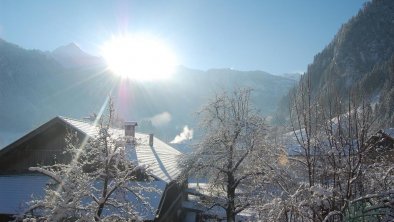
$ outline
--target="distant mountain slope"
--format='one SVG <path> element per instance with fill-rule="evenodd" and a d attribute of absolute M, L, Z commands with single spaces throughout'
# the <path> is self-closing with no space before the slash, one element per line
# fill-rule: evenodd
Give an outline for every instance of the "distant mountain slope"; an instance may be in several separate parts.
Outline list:
<path fill-rule="evenodd" d="M 374 0 L 365 4 L 362 10 L 345 24 L 341 28 L 329 45 L 321 52 L 316 55 L 312 64 L 308 66 L 304 81 L 309 77 L 311 81 L 312 89 L 312 93 L 315 98 L 326 98 L 333 97 L 338 95 L 346 99 L 351 91 L 353 94 L 362 95 L 368 99 L 380 98 L 380 102 L 377 106 L 387 106 L 382 99 L 388 96 L 392 98 L 394 94 L 389 92 L 393 87 L 393 82 L 394 28 L 394 1 L 390 0 Z M 283 102 L 281 110 L 286 110 L 286 102 Z M 388 118 L 392 118 L 394 112 L 392 112 Z"/>
<path fill-rule="evenodd" d="M 7 142 L 11 142 L 9 138 L 14 137 L 29 130 L 56 115 L 65 115 L 78 116 L 84 113 L 88 113 L 99 108 L 96 98 L 104 94 L 108 94 L 109 90 L 105 92 L 101 89 L 92 93 L 89 87 L 85 88 L 86 84 L 94 83 L 94 81 L 82 81 L 94 77 L 99 80 L 103 75 L 94 76 L 96 71 L 83 69 L 73 70 L 65 68 L 54 59 L 50 54 L 37 50 L 27 50 L 15 45 L 0 39 L 0 146 Z"/>
<path fill-rule="evenodd" d="M 51 53 L 46 53 L 36 50 L 27 50 L 1 40 L 0 48 L 0 141 L 10 142 L 9 135 L 19 135 L 57 115 L 81 118 L 99 110 L 110 91 L 115 99 L 117 110 L 124 119 L 139 121 L 139 131 L 153 132 L 162 139 L 170 142 L 187 124 L 190 128 L 195 126 L 195 112 L 199 110 L 203 104 L 207 103 L 213 93 L 222 90 L 230 90 L 234 87 L 249 87 L 255 90 L 253 99 L 263 114 L 268 115 L 274 111 L 278 101 L 296 82 L 292 79 L 272 75 L 259 71 L 244 72 L 228 69 L 214 69 L 206 71 L 194 70 L 183 67 L 178 68 L 172 79 L 160 82 L 139 82 L 127 80 L 122 80 L 107 71 L 103 61 L 95 64 L 85 62 L 84 58 L 93 58 L 81 50 L 74 44 L 62 47 Z"/>
<path fill-rule="evenodd" d="M 388 0 L 377 0 L 367 3 L 361 11 L 347 23 L 343 25 L 331 43 L 320 53 L 316 55 L 314 61 L 308 68 L 307 74 L 312 77 L 312 83 L 316 83 L 316 89 L 326 89 L 332 86 L 340 89 L 342 93 L 345 93 L 353 87 L 355 82 L 360 80 L 366 73 L 372 70 L 374 66 L 387 60 L 393 55 L 394 49 L 394 1 Z"/>
<path fill-rule="evenodd" d="M 44 105 L 44 101 L 58 88 L 59 84 L 63 82 L 63 70 L 61 66 L 42 52 L 35 50 L 26 50 L 2 40 L 0 40 L 0 114 L 1 128 L 6 129 L 20 128 L 22 124 L 32 124 L 35 116 L 43 111 L 38 108 Z M 19 122 L 11 123 L 15 119 L 24 119 L 25 123 Z"/>

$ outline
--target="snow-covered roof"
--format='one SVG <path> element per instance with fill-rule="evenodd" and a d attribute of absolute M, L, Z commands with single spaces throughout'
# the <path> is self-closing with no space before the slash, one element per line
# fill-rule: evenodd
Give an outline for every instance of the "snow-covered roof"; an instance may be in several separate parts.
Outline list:
<path fill-rule="evenodd" d="M 391 137 L 394 138 L 394 128 L 386 128 L 388 129 L 384 129 L 384 132 Z"/>
<path fill-rule="evenodd" d="M 300 134 L 305 134 L 305 130 L 303 128 L 302 130 L 298 130 L 294 132 L 289 132 L 283 135 L 283 137 L 285 149 L 288 155 L 293 156 L 301 155 L 302 153 L 302 148 L 300 144 L 299 144 L 297 140 L 297 136 L 299 137 L 302 135 Z"/>
<path fill-rule="evenodd" d="M 43 197 L 44 193 L 44 189 L 46 185 L 49 181 L 48 177 L 41 175 L 14 175 L 10 176 L 0 176 L 0 214 L 10 214 L 12 215 L 21 213 L 27 207 L 26 202 L 30 201 L 32 196 L 39 197 Z"/>
<path fill-rule="evenodd" d="M 134 182 L 129 182 L 128 186 L 137 186 L 144 187 L 144 189 L 140 190 L 138 194 L 144 198 L 144 202 L 143 202 L 133 194 L 128 195 L 127 198 L 133 205 L 135 212 L 137 212 L 140 219 L 144 221 L 153 221 L 155 218 L 159 208 L 161 199 L 163 195 L 166 185 L 164 181 L 140 182 L 136 182 L 132 181 Z"/>
<path fill-rule="evenodd" d="M 139 165 L 143 165 L 147 166 L 149 171 L 152 176 L 168 183 L 176 179 L 180 173 L 180 171 L 177 165 L 178 158 L 181 153 L 177 150 L 159 139 L 155 137 L 154 139 L 153 146 L 149 146 L 149 134 L 137 133 L 135 135 L 137 143 L 134 150 L 134 148 L 128 149 L 126 146 L 126 150 L 130 151 L 129 156 L 132 160 L 137 162 Z M 92 123 L 74 119 L 63 117 L 58 117 L 66 123 L 72 126 L 81 132 L 89 136 L 93 137 L 98 134 L 98 127 L 94 126 Z M 124 130 L 122 129 L 111 128 L 111 132 L 114 137 L 120 137 L 124 136 Z"/>
<path fill-rule="evenodd" d="M 31 201 L 33 197 L 37 198 L 41 198 L 45 195 L 44 190 L 45 186 L 50 183 L 51 179 L 49 177 L 42 175 L 6 175 L 4 176 L 0 176 L 0 214 L 18 215 L 19 214 L 24 213 L 28 206 L 27 202 Z M 167 184 L 163 181 L 154 181 L 152 182 L 130 182 L 130 186 L 136 186 L 137 184 L 146 188 L 153 188 L 151 189 L 142 189 L 140 195 L 144 196 L 144 203 L 148 203 L 148 205 L 143 204 L 140 199 L 131 194 L 128 198 L 133 205 L 140 218 L 144 220 L 154 220 L 157 211 L 159 207 L 161 198 Z"/>
<path fill-rule="evenodd" d="M 187 200 L 182 201 L 182 208 L 188 212 L 198 212 L 203 213 L 203 217 L 209 218 L 213 218 L 222 219 L 226 218 L 226 214 L 225 209 L 218 205 L 212 206 L 204 204 L 201 198 L 202 197 L 211 195 L 208 187 L 209 187 L 207 183 L 188 183 L 188 188 L 186 191 L 188 195 Z M 256 221 L 255 215 L 257 213 L 252 210 L 254 209 L 248 209 L 248 208 L 236 215 L 236 221 Z"/>

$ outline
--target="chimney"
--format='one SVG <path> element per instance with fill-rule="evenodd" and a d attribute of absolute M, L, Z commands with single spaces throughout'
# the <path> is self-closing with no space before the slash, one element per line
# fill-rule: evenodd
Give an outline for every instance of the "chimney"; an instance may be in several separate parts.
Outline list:
<path fill-rule="evenodd" d="M 149 134 L 149 146 L 153 147 L 154 134 Z"/>
<path fill-rule="evenodd" d="M 131 122 L 126 122 L 124 123 L 125 129 L 125 136 L 127 137 L 131 137 L 135 138 L 135 127 L 138 126 L 137 122 L 135 122 L 129 121 Z"/>

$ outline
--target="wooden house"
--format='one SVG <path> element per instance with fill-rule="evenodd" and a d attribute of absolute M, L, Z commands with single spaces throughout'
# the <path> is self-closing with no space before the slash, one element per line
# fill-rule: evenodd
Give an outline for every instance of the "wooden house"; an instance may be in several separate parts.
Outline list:
<path fill-rule="evenodd" d="M 366 151 L 367 151 L 366 155 L 367 161 L 371 163 L 380 162 L 394 162 L 394 128 L 388 128 L 390 129 L 380 130 L 375 134 L 370 137 L 366 143 Z"/>
<path fill-rule="evenodd" d="M 88 121 L 83 121 L 62 117 L 56 117 L 27 134 L 11 144 L 0 150 L 0 221 L 8 221 L 13 215 L 21 213 L 26 207 L 26 202 L 30 200 L 31 195 L 43 195 L 43 189 L 48 182 L 48 178 L 42 175 L 34 174 L 28 170 L 29 167 L 43 165 L 51 165 L 56 162 L 59 163 L 67 163 L 71 160 L 63 152 L 65 145 L 65 137 L 68 131 L 72 130 L 82 139 L 87 137 L 94 138 L 98 131 L 98 128 Z M 145 216 L 143 219 L 147 221 L 178 221 L 181 216 L 181 205 L 184 195 L 185 183 L 181 183 L 177 180 L 180 174 L 180 170 L 177 166 L 177 160 L 181 153 L 177 150 L 150 134 L 144 134 L 135 132 L 136 123 L 128 122 L 124 129 L 118 129 L 112 128 L 113 135 L 118 136 L 123 136 L 126 134 L 131 134 L 141 142 L 136 145 L 130 158 L 134 158 L 137 163 L 148 167 L 150 176 L 154 178 L 162 189 L 159 194 L 159 198 L 151 203 L 155 211 L 151 214 Z"/>

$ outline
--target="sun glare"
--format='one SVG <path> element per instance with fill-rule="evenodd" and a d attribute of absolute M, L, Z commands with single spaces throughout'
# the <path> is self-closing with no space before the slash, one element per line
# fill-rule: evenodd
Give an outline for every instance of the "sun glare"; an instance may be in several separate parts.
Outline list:
<path fill-rule="evenodd" d="M 158 39 L 150 36 L 132 36 L 128 35 L 126 36 L 120 36 L 114 37 L 110 40 L 104 43 L 101 49 L 102 54 L 105 59 L 109 69 L 114 73 L 124 78 L 128 78 L 136 80 L 156 80 L 169 78 L 174 72 L 177 65 L 177 60 L 175 55 L 167 45 Z"/>

